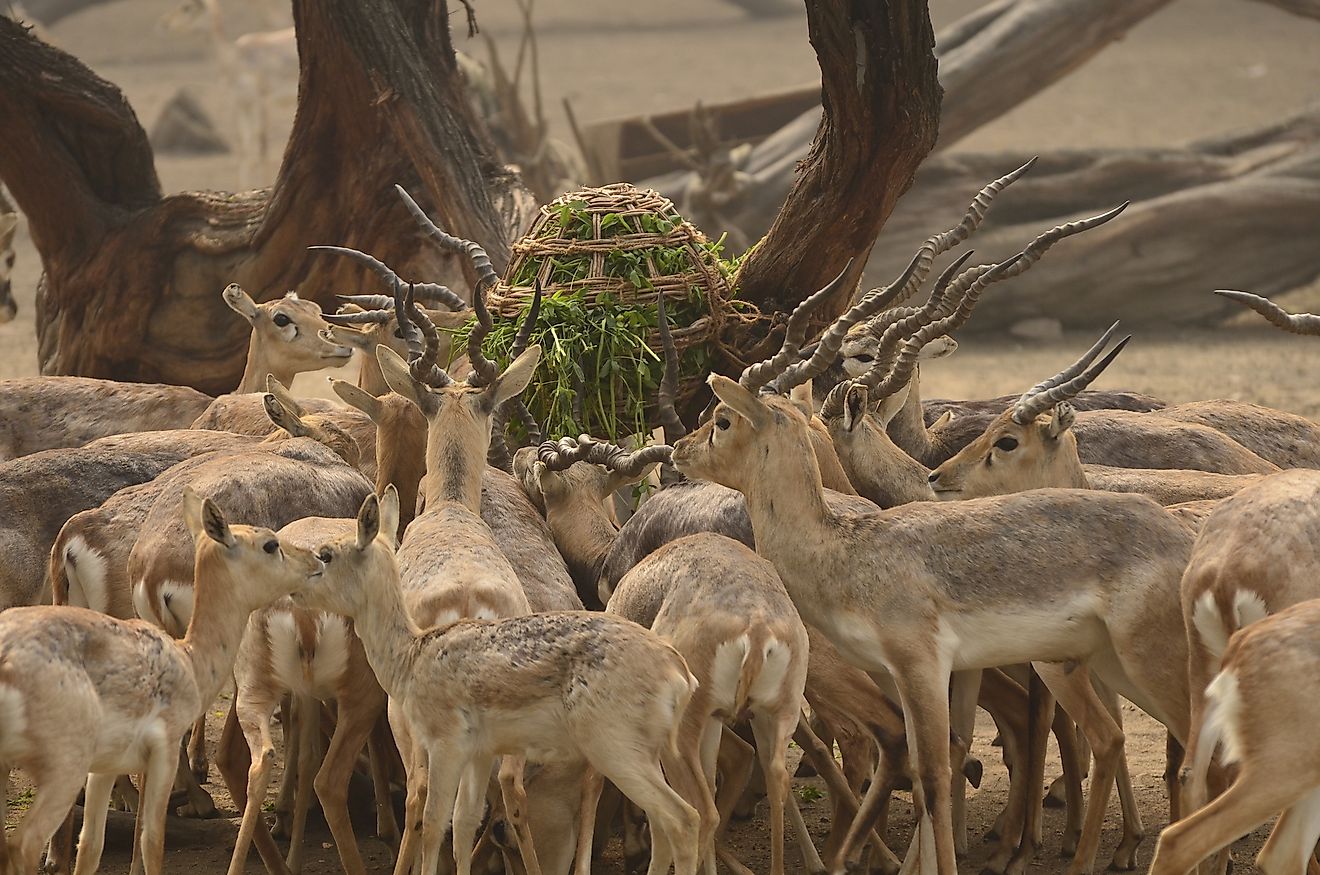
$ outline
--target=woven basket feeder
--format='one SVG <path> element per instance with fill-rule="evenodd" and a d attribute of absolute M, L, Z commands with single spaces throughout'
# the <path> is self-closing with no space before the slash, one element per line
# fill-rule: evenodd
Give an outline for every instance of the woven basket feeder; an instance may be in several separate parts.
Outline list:
<path fill-rule="evenodd" d="M 654 308 L 657 294 L 664 294 L 671 323 L 692 316 L 694 301 L 700 300 L 702 314 L 689 324 L 673 324 L 670 332 L 679 355 L 718 336 L 727 318 L 737 318 L 730 305 L 733 294 L 727 271 L 701 231 L 678 215 L 671 201 L 652 190 L 621 183 L 567 193 L 542 208 L 525 236 L 514 244 L 505 277 L 487 294 L 490 309 L 506 318 L 517 318 L 529 305 L 537 278 L 547 293 L 568 293 L 592 304 L 606 294 L 618 302 Z M 680 381 L 676 400 L 680 405 L 691 398 L 704 382 L 704 375 L 689 375 Z M 646 342 L 653 350 L 660 350 L 659 332 L 652 330 Z"/>

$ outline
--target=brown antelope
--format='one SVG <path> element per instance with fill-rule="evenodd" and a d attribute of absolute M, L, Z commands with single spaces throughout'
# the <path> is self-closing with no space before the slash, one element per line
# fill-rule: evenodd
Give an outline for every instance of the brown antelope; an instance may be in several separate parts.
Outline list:
<path fill-rule="evenodd" d="M 1147 494 L 1163 504 L 1223 498 L 1261 479 L 1261 474 L 1230 475 L 1190 470 L 1115 468 L 1083 464 L 1079 450 L 1086 440 L 1072 433 L 1077 414 L 1069 401 L 1089 384 L 1115 359 L 1130 338 L 1123 339 L 1099 361 L 1095 361 L 1116 332 L 1117 322 L 1075 364 L 1028 391 L 993 421 L 983 434 L 929 474 L 930 485 L 940 500 L 959 500 L 1049 487 L 1090 488 Z"/>
<path fill-rule="evenodd" d="M 684 713 L 679 734 L 679 749 L 699 751 L 701 766 L 712 795 L 715 791 L 716 765 L 724 724 L 749 714 L 770 801 L 771 875 L 783 875 L 784 806 L 789 806 L 799 845 L 810 871 L 824 870 L 790 790 L 790 777 L 785 761 L 786 747 L 798 724 L 808 665 L 808 634 L 772 566 L 741 543 L 713 533 L 678 539 L 654 553 L 627 574 L 611 598 L 607 611 L 648 626 L 681 654 L 699 683 Z M 721 789 L 718 821 L 725 824 L 748 776 L 747 771 Z M 635 601 L 648 606 L 657 590 L 662 594 L 660 608 L 653 618 L 636 610 Z M 714 834 L 704 849 L 708 871 L 714 868 Z"/>
<path fill-rule="evenodd" d="M 235 394 L 261 392 L 266 390 L 267 375 L 271 375 L 287 387 L 297 373 L 346 365 L 351 355 L 350 347 L 326 340 L 321 333 L 330 327 L 324 319 L 318 304 L 300 299 L 295 292 L 258 305 L 238 284 L 229 284 L 222 293 L 225 303 L 251 325 L 252 331 L 245 368 Z"/>
<path fill-rule="evenodd" d="M 1093 866 L 1105 805 L 1122 750 L 1122 735 L 1091 688 L 1089 671 L 1167 724 L 1180 740 L 1187 734 L 1185 677 L 1169 666 L 1167 635 L 1160 636 L 1160 654 L 1150 652 L 1152 623 L 1179 629 L 1180 619 L 1167 601 L 1190 548 L 1190 534 L 1158 505 L 1142 497 L 1054 489 L 958 504 L 915 503 L 897 510 L 860 516 L 835 514 L 825 503 L 812 453 L 807 451 L 805 416 L 780 394 L 810 375 L 810 365 L 786 367 L 773 359 L 747 369 L 738 383 L 715 375 L 710 382 L 720 401 L 711 420 L 676 446 L 673 461 L 685 474 L 719 481 L 745 494 L 759 553 L 772 561 L 806 621 L 820 628 L 849 660 L 871 671 L 890 670 L 900 691 L 919 778 L 914 789 L 924 810 L 908 859 L 924 871 L 955 872 L 949 802 L 947 685 L 950 671 L 1041 660 L 1036 669 L 1090 739 L 1098 761 L 1081 842 L 1071 870 L 1084 873 Z M 846 313 L 825 336 L 840 339 L 849 326 L 888 303 L 880 296 Z M 990 283 L 1026 254 L 1017 255 L 989 270 L 978 282 Z M 1138 555 L 1104 546 L 1131 543 L 1138 536 L 1148 548 Z M 914 360 L 919 344 L 907 341 L 899 357 Z M 1065 673 L 1053 661 L 1077 662 L 1078 669 Z M 1071 553 L 1060 544 L 1079 544 Z"/>
<path fill-rule="evenodd" d="M 0 381 L 0 463 L 47 449 L 79 447 L 104 436 L 154 430 L 186 428 L 214 399 L 189 387 L 155 384 L 127 383 L 79 377 L 34 377 Z M 41 417 L 30 415 L 32 410 L 44 411 Z"/>
<path fill-rule="evenodd" d="M 1320 535 L 1320 516 L 1312 503 L 1320 491 L 1320 476 L 1310 470 L 1292 470 L 1273 475 L 1225 500 L 1206 519 L 1182 581 L 1182 600 L 1187 629 L 1193 736 L 1187 750 L 1187 762 L 1195 767 L 1184 791 L 1187 811 L 1195 811 L 1211 793 L 1223 788 L 1217 769 L 1211 772 L 1212 786 L 1207 789 L 1205 775 L 1215 748 L 1198 737 L 1207 720 L 1206 689 L 1234 632 L 1263 617 L 1319 595 L 1312 570 L 1303 557 L 1311 556 L 1310 546 Z M 1299 334 L 1320 334 L 1320 317 L 1308 314 L 1290 315 L 1266 299 L 1248 293 L 1220 291 L 1221 295 L 1247 305 L 1278 327 Z"/>
<path fill-rule="evenodd" d="M 421 824 L 423 871 L 434 871 L 445 826 L 452 817 L 456 860 L 463 874 L 493 758 L 500 755 L 554 762 L 584 760 L 647 812 L 654 832 L 652 871 L 665 872 L 672 858 L 680 875 L 696 872 L 699 816 L 666 782 L 660 766 L 696 785 L 701 783 L 676 748 L 679 723 L 695 683 L 678 653 L 648 630 L 619 618 L 583 612 L 557 612 L 489 621 L 461 621 L 421 632 L 405 607 L 393 546 L 397 496 L 389 489 L 381 502 L 369 496 L 358 519 L 358 533 L 325 544 L 316 552 L 330 571 L 324 585 L 298 599 L 307 606 L 352 616 L 382 686 L 398 706 L 430 760 L 424 818 L 407 822 L 408 833 Z M 591 847 L 584 827 L 578 847 Z"/>
<path fill-rule="evenodd" d="M 196 446 L 185 443 L 171 448 L 156 448 L 148 452 L 84 448 L 48 450 L 0 464 L 0 505 L 6 509 L 0 532 L 0 610 L 23 605 L 34 605 L 49 599 L 45 561 L 62 526 L 74 514 L 100 505 L 118 490 L 152 480 L 167 469 L 197 452 Z"/>
<path fill-rule="evenodd" d="M 276 709 L 287 694 L 294 697 L 291 720 L 285 717 L 286 781 L 292 773 L 295 791 L 287 866 L 294 874 L 302 870 L 305 823 L 313 787 L 322 807 L 346 874 L 362 875 L 365 871 L 347 809 L 348 782 L 361 749 L 372 741 L 372 730 L 385 711 L 386 697 L 371 668 L 350 617 L 304 609 L 284 599 L 252 615 L 235 663 L 236 694 L 233 706 L 234 719 L 244 736 L 250 757 L 246 776 L 231 757 L 221 756 L 217 762 L 236 800 L 246 797 L 242 822 L 230 864 L 230 873 L 243 873 L 249 845 L 254 837 L 263 848 L 263 859 L 275 855 L 261 813 L 274 761 L 271 723 Z M 282 542 L 310 549 L 353 530 L 353 520 L 310 517 L 292 522 L 277 533 Z M 370 753 L 377 800 L 378 831 L 387 841 L 398 836 L 382 756 L 374 747 Z M 319 757 L 321 702 L 335 703 L 335 729 L 323 759 Z"/>
<path fill-rule="evenodd" d="M 1320 831 L 1316 805 L 1320 766 L 1314 754 L 1313 732 L 1318 718 L 1314 696 L 1307 695 L 1305 685 L 1320 672 L 1317 632 L 1320 627 L 1320 601 L 1311 598 L 1256 621 L 1233 633 L 1223 650 L 1221 666 L 1205 689 L 1197 756 L 1190 763 L 1193 783 L 1204 782 L 1215 748 L 1220 746 L 1224 763 L 1237 765 L 1237 775 L 1226 791 L 1203 808 L 1168 827 L 1160 836 L 1150 871 L 1156 875 L 1186 875 L 1200 862 L 1277 815 L 1281 815 L 1255 862 L 1266 875 L 1297 875 L 1308 870 Z M 1299 557 L 1291 552 L 1286 558 L 1290 566 Z"/>
<path fill-rule="evenodd" d="M 18 308 L 12 293 L 11 276 L 15 261 L 15 254 L 13 245 L 18 223 L 18 215 L 14 206 L 0 189 L 0 324 L 8 323 L 16 317 Z"/>
<path fill-rule="evenodd" d="M 229 525 L 215 503 L 189 492 L 182 506 L 196 549 L 194 581 L 198 595 L 195 614 L 182 641 L 139 621 L 123 621 L 77 607 L 37 607 L 9 610 L 0 615 L 0 699 L 4 700 L 3 730 L 0 734 L 0 760 L 6 776 L 16 767 L 26 771 L 38 788 L 36 800 L 8 842 L 12 861 L 24 872 L 36 871 L 39 854 L 75 801 L 79 788 L 86 782 L 85 813 L 76 872 L 95 872 L 100 859 L 109 794 L 118 774 L 141 771 L 145 776 L 140 813 L 142 858 L 147 875 L 162 872 L 166 809 L 180 744 L 187 728 L 204 712 L 228 679 L 249 612 L 300 588 L 321 572 L 321 562 L 308 551 L 282 544 L 270 529 Z"/>

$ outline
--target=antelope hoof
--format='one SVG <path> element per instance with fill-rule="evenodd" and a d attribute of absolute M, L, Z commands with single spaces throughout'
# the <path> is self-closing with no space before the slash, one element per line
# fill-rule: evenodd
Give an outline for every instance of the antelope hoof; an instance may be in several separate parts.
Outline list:
<path fill-rule="evenodd" d="M 983 765 L 980 760 L 974 757 L 969 757 L 964 761 L 962 771 L 963 775 L 974 789 L 979 789 L 983 775 Z"/>
<path fill-rule="evenodd" d="M 817 777 L 818 773 L 814 768 L 808 758 L 804 756 L 799 762 L 796 770 L 793 775 L 794 778 L 806 778 Z"/>
<path fill-rule="evenodd" d="M 1047 808 L 1063 808 L 1066 804 L 1066 791 L 1063 778 L 1059 777 L 1053 781 L 1043 799 L 1043 806 Z"/>
<path fill-rule="evenodd" d="M 1109 866 L 1110 870 L 1125 871 L 1131 871 L 1136 868 L 1136 862 L 1137 850 L 1144 836 L 1139 835 L 1129 839 L 1125 838 L 1117 848 Z"/>
<path fill-rule="evenodd" d="M 1063 835 L 1060 852 L 1060 856 L 1065 857 L 1071 857 L 1075 856 L 1080 836 L 1080 831 L 1068 830 Z"/>
<path fill-rule="evenodd" d="M 176 816 L 187 819 L 213 819 L 219 816 L 219 812 L 209 795 L 204 795 L 200 809 L 191 802 L 187 802 L 177 807 Z"/>

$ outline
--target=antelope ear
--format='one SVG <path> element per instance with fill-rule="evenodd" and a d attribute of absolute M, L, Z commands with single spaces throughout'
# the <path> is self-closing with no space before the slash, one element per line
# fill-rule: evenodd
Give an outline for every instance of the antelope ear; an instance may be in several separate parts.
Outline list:
<path fill-rule="evenodd" d="M 274 394 L 265 393 L 262 400 L 267 416 L 275 425 L 294 437 L 308 437 L 308 430 L 300 418 L 287 408 Z"/>
<path fill-rule="evenodd" d="M 376 349 L 377 359 L 386 382 L 393 391 L 413 403 L 425 414 L 426 409 L 423 405 L 422 397 L 427 391 L 413 379 L 407 363 L 395 351 L 384 345 L 378 345 Z"/>
<path fill-rule="evenodd" d="M 230 548 L 236 544 L 236 540 L 223 514 L 218 507 L 211 499 L 202 497 L 189 487 L 184 489 L 184 515 L 186 524 L 195 539 L 203 533 L 214 541 Z"/>
<path fill-rule="evenodd" d="M 813 399 L 813 381 L 809 380 L 804 383 L 794 387 L 790 392 L 790 399 L 803 413 L 806 417 L 811 418 L 816 412 Z"/>
<path fill-rule="evenodd" d="M 921 348 L 918 357 L 919 361 L 924 360 L 928 361 L 947 357 L 958 350 L 958 342 L 949 336 L 943 336 L 934 339 Z"/>
<path fill-rule="evenodd" d="M 249 295 L 236 283 L 230 283 L 221 294 L 227 305 L 251 324 L 255 324 L 258 314 L 257 305 Z"/>
<path fill-rule="evenodd" d="M 380 525 L 377 537 L 384 537 L 388 545 L 394 550 L 397 546 L 398 530 L 400 515 L 400 502 L 397 490 L 393 484 L 389 484 L 379 500 L 380 518 Z"/>
<path fill-rule="evenodd" d="M 1050 438 L 1056 439 L 1073 426 L 1076 416 L 1075 408 L 1069 403 L 1065 401 L 1055 405 L 1051 419 L 1046 428 Z"/>
<path fill-rule="evenodd" d="M 342 380 L 332 380 L 332 389 L 340 399 L 350 406 L 364 413 L 374 422 L 379 425 L 381 413 L 381 403 L 379 399 L 357 386 Z"/>
<path fill-rule="evenodd" d="M 275 396 L 283 406 L 296 416 L 302 417 L 306 412 L 302 406 L 292 395 L 288 388 L 272 375 L 268 373 L 266 379 L 266 386 L 267 392 Z"/>
<path fill-rule="evenodd" d="M 859 425 L 867 411 L 869 392 L 866 386 L 855 383 L 846 388 L 843 409 L 843 424 L 846 431 L 851 432 Z"/>
<path fill-rule="evenodd" d="M 872 414 L 872 418 L 882 427 L 887 428 L 893 418 L 907 402 L 912 383 L 908 381 L 898 391 L 880 400 Z"/>
<path fill-rule="evenodd" d="M 952 409 L 948 409 L 933 422 L 929 428 L 931 430 L 942 428 L 947 426 L 956 417 Z"/>
<path fill-rule="evenodd" d="M 374 493 L 368 495 L 361 506 L 357 519 L 357 531 L 356 548 L 360 551 L 365 550 L 376 538 L 381 529 L 382 517 L 379 498 Z"/>
<path fill-rule="evenodd" d="M 519 395 L 529 384 L 533 376 L 541 354 L 540 344 L 534 344 L 526 349 L 517 359 L 512 362 L 491 387 L 493 394 L 493 404 L 496 408 L 506 401 Z"/>
<path fill-rule="evenodd" d="M 769 409 L 751 392 L 734 380 L 719 374 L 711 374 L 707 383 L 719 399 L 745 419 L 755 428 L 760 428 L 770 423 L 771 415 Z"/>

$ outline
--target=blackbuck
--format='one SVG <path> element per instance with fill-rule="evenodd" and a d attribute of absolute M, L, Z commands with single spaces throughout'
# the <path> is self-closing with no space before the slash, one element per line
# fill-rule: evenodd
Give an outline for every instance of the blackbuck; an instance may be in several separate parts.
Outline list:
<path fill-rule="evenodd" d="M 1150 871 L 1156 875 L 1187 875 L 1201 862 L 1279 814 L 1278 820 L 1254 863 L 1268 875 L 1298 875 L 1313 867 L 1313 854 L 1320 831 L 1316 807 L 1320 770 L 1314 751 L 1313 731 L 1320 714 L 1308 686 L 1320 671 L 1320 649 L 1316 645 L 1320 623 L 1320 602 L 1312 598 L 1251 623 L 1229 637 L 1217 669 L 1204 692 L 1204 709 L 1196 730 L 1199 737 L 1197 754 L 1189 760 L 1193 783 L 1204 782 L 1216 747 L 1222 750 L 1222 761 L 1237 767 L 1237 775 L 1227 790 L 1204 807 L 1168 827 L 1160 836 Z M 1286 561 L 1296 563 L 1298 556 L 1290 553 Z"/>
<path fill-rule="evenodd" d="M 422 871 L 435 871 L 446 824 L 452 820 L 458 871 L 464 875 L 495 756 L 554 763 L 584 761 L 647 812 L 654 834 L 652 871 L 664 872 L 673 860 L 678 875 L 693 875 L 697 869 L 699 814 L 666 782 L 661 763 L 676 782 L 704 788 L 691 763 L 677 751 L 678 725 L 696 683 L 678 653 L 651 632 L 629 621 L 599 613 L 555 612 L 487 621 L 459 620 L 422 632 L 405 606 L 393 544 L 397 496 L 388 488 L 383 499 L 366 498 L 355 533 L 322 545 L 316 552 L 330 573 L 317 588 L 307 590 L 296 600 L 305 606 L 352 616 L 374 671 L 430 763 L 422 808 L 407 821 L 407 833 L 421 832 Z M 579 851 L 589 857 L 594 781 L 584 780 Z M 518 829 L 517 781 L 501 772 L 507 807 Z M 580 852 L 578 872 L 588 872 Z"/>
<path fill-rule="evenodd" d="M 230 284 L 221 293 L 227 305 L 248 322 L 252 330 L 244 372 L 235 394 L 265 392 L 267 375 L 272 375 L 284 385 L 290 385 L 297 373 L 347 365 L 352 352 L 349 347 L 325 339 L 321 334 L 330 327 L 322 315 L 320 306 L 314 302 L 300 299 L 295 292 L 258 305 L 238 284 Z"/>
<path fill-rule="evenodd" d="M 196 552 L 193 584 L 197 595 L 195 612 L 182 641 L 139 621 L 123 621 L 81 608 L 44 606 L 8 610 L 0 614 L 0 698 L 4 703 L 0 734 L 0 765 L 7 779 L 13 768 L 25 770 L 37 788 L 35 801 L 7 842 L 10 864 L 24 872 L 36 872 L 39 854 L 68 813 L 85 782 L 84 819 L 76 871 L 95 872 L 102 852 L 108 800 L 117 775 L 144 773 L 140 811 L 142 861 L 147 875 L 162 872 L 166 810 L 183 734 L 203 714 L 228 680 L 250 612 L 293 592 L 321 573 L 322 564 L 311 552 L 282 543 L 270 529 L 229 524 L 215 503 L 189 492 L 182 509 Z"/>
<path fill-rule="evenodd" d="M 985 432 L 929 474 L 930 485 L 940 500 L 960 500 L 1050 487 L 1087 488 L 1146 494 L 1165 505 L 1191 501 L 1223 498 L 1261 479 L 1261 474 L 1219 474 L 1196 470 L 1121 468 L 1083 464 L 1080 451 L 1086 439 L 1073 433 L 1078 415 L 1070 401 L 1094 381 L 1119 354 L 1130 338 L 1124 338 L 1097 361 L 1117 330 L 1116 322 L 1079 360 L 1026 392 L 991 422 Z"/>
<path fill-rule="evenodd" d="M 773 563 L 804 619 L 832 640 L 846 659 L 870 671 L 890 671 L 902 699 L 918 779 L 914 788 L 921 818 L 908 857 L 916 871 L 955 872 L 949 785 L 947 688 L 951 671 L 1030 662 L 1087 735 L 1098 758 L 1083 833 L 1070 871 L 1085 872 L 1092 868 L 1107 800 L 1122 752 L 1122 735 L 1090 684 L 1090 672 L 1167 724 L 1179 740 L 1187 738 L 1186 677 L 1169 658 L 1169 630 L 1182 627 L 1172 590 L 1190 551 L 1191 534 L 1158 505 L 1145 497 L 1053 489 L 959 504 L 919 503 L 867 515 L 837 514 L 826 505 L 807 437 L 807 417 L 782 394 L 813 374 L 811 361 L 784 367 L 793 357 L 791 348 L 746 370 L 738 382 L 714 375 L 709 382 L 720 401 L 708 423 L 676 445 L 672 461 L 688 476 L 710 479 L 744 492 L 759 552 Z M 832 325 L 817 348 L 827 360 L 849 327 L 888 304 L 884 294 L 865 299 Z M 988 284 L 1026 253 L 1002 261 L 977 280 Z M 906 340 L 899 357 L 915 359 L 919 345 Z"/>
<path fill-rule="evenodd" d="M 255 840 L 267 866 L 279 872 L 278 853 L 261 817 L 275 758 L 272 728 L 274 713 L 286 696 L 292 696 L 292 710 L 284 712 L 285 782 L 280 796 L 289 798 L 291 811 L 281 811 L 288 819 L 289 848 L 286 864 L 294 875 L 303 869 L 306 819 L 314 790 L 332 834 L 345 874 L 362 875 L 366 872 L 348 813 L 348 783 L 363 747 L 368 747 L 376 798 L 377 832 L 386 842 L 397 842 L 398 829 L 389 795 L 386 752 L 378 745 L 379 735 L 372 733 L 386 710 L 386 696 L 374 674 L 350 617 L 302 608 L 286 599 L 252 614 L 234 665 L 236 693 L 217 763 L 234 799 L 244 811 L 230 864 L 230 873 L 242 875 L 251 841 Z M 354 520 L 305 517 L 278 530 L 280 541 L 310 549 L 354 531 Z M 322 756 L 321 747 L 322 703 L 334 705 L 334 731 Z"/>
<path fill-rule="evenodd" d="M 1161 871 L 1171 872 L 1188 855 L 1196 855 L 1182 871 L 1239 836 L 1221 818 L 1231 797 L 1222 795 L 1201 810 L 1208 797 L 1224 789 L 1224 776 L 1215 759 L 1216 745 L 1224 742 L 1224 759 L 1242 763 L 1233 800 L 1246 796 L 1262 774 L 1242 760 L 1243 745 L 1234 739 L 1240 728 L 1250 725 L 1248 711 L 1271 686 L 1246 694 L 1254 681 L 1232 675 L 1230 657 L 1235 634 L 1267 616 L 1320 596 L 1316 581 L 1313 544 L 1320 542 L 1320 473 L 1299 468 L 1270 476 L 1221 502 L 1206 519 L 1182 579 L 1181 595 L 1188 641 L 1192 734 L 1186 753 L 1190 771 L 1184 778 L 1184 810 L 1193 814 L 1161 840 Z M 1294 844 L 1312 830 L 1311 818 L 1300 809 L 1285 815 L 1289 829 L 1276 831 L 1260 864 L 1269 871 L 1300 871 L 1305 863 L 1294 866 Z M 1221 291 L 1222 295 L 1254 309 L 1279 328 L 1300 334 L 1320 335 L 1320 318 L 1310 314 L 1289 314 L 1266 299 L 1249 293 Z M 1250 631 L 1240 636 L 1246 652 L 1268 653 L 1269 634 L 1261 635 L 1257 647 L 1244 646 L 1253 640 Z M 1292 620 L 1279 622 L 1275 628 L 1281 632 L 1310 613 L 1299 607 Z M 1270 777 L 1281 793 L 1292 793 L 1295 786 Z M 1297 669 L 1285 658 L 1278 664 L 1290 673 Z M 1294 762 L 1290 775 L 1303 773 Z M 1278 804 L 1263 817 L 1287 806 Z M 1264 713 L 1275 714 L 1276 705 Z M 1287 749 L 1286 739 L 1277 749 Z"/>
<path fill-rule="evenodd" d="M 79 447 L 104 436 L 146 431 L 185 428 L 213 401 L 211 397 L 188 387 L 157 384 L 127 383 L 89 378 L 60 376 L 23 378 L 0 381 L 0 463 L 44 450 Z M 31 415 L 36 410 L 43 411 L 41 416 Z"/>

